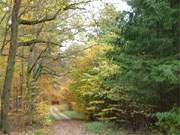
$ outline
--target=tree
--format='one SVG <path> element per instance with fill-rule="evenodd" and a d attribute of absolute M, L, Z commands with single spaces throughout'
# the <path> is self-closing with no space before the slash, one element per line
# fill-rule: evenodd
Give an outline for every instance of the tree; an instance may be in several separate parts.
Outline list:
<path fill-rule="evenodd" d="M 43 49 L 37 58 L 33 56 L 32 57 L 33 61 L 35 59 L 37 60 L 30 62 L 29 66 L 33 66 L 29 68 L 28 73 L 29 74 L 28 79 L 31 79 L 31 71 L 34 71 L 37 66 L 40 65 L 40 61 L 42 54 L 48 50 L 54 48 L 59 49 L 60 46 L 63 41 L 70 37 L 72 37 L 72 35 L 68 35 L 65 37 L 61 38 L 61 41 L 57 41 L 47 40 L 44 35 L 44 38 L 41 37 L 41 27 L 47 24 L 48 26 L 52 21 L 56 22 L 52 25 L 51 26 L 56 29 L 56 34 L 58 33 L 57 30 L 57 22 L 54 21 L 55 20 L 59 17 L 59 15 L 63 13 L 68 14 L 64 12 L 70 9 L 72 10 L 77 9 L 80 4 L 84 4 L 88 2 L 89 1 L 81 1 L 72 3 L 68 1 L 64 0 L 60 1 L 48 1 L 42 5 L 46 10 L 45 11 L 42 7 L 40 10 L 38 2 L 39 3 L 41 1 L 25 1 L 21 2 L 20 0 L 14 0 L 13 3 L 12 17 L 11 32 L 11 41 L 9 50 L 7 67 L 2 96 L 2 103 L 1 108 L 2 106 L 1 112 L 2 110 L 1 117 L 1 126 L 4 131 L 4 132 L 8 132 L 7 115 L 8 113 L 9 101 L 11 90 L 13 75 L 15 61 L 16 56 L 18 52 L 17 48 L 20 47 L 31 47 L 30 52 L 37 44 L 39 45 L 43 45 L 47 46 L 44 51 Z M 37 74 L 33 74 L 33 78 L 37 80 Z M 38 9 L 39 13 L 35 15 L 36 9 Z M 51 31 L 47 29 L 49 27 L 46 27 L 46 31 Z M 37 37 L 33 35 L 36 34 L 39 33 Z M 46 4 L 48 4 L 48 8 L 47 9 Z M 49 8 L 51 8 L 54 10 L 49 10 Z M 1 50 L 3 51 L 4 46 Z M 56 46 L 57 47 L 52 47 L 52 46 Z M 19 5 L 23 5 L 22 7 Z M 28 7 L 32 6 L 32 8 Z M 39 73 L 38 71 L 38 75 L 39 77 Z M 66 17 L 65 14 L 64 17 Z M 31 58 L 28 59 L 31 60 Z M 26 30 L 28 31 L 23 31 Z M 30 33 L 33 32 L 35 33 Z"/>
<path fill-rule="evenodd" d="M 174 1 L 162 0 L 158 1 L 154 0 L 153 1 L 145 0 L 133 0 L 128 2 L 132 9 L 132 12 L 125 12 L 124 17 L 117 22 L 117 25 L 121 31 L 121 35 L 117 34 L 120 37 L 115 39 L 115 45 L 117 49 L 108 54 L 110 58 L 120 65 L 122 69 L 121 82 L 131 89 L 133 94 L 134 98 L 139 100 L 140 97 L 144 97 L 146 98 L 140 99 L 142 103 L 147 99 L 149 104 L 153 104 L 158 106 L 161 111 L 169 110 L 173 104 L 179 105 L 179 75 L 177 74 L 179 71 L 179 42 L 177 37 L 179 29 L 178 22 L 179 24 L 178 13 L 179 15 L 178 1 Z M 176 2 L 176 6 L 174 5 Z"/>
<path fill-rule="evenodd" d="M 6 132 L 7 134 L 8 130 L 7 116 L 8 112 L 9 100 L 11 89 L 12 80 L 14 68 L 16 52 L 18 43 L 17 37 L 18 39 L 18 16 L 20 8 L 21 0 L 14 0 L 12 12 L 12 17 L 11 32 L 11 36 L 10 45 L 8 61 L 6 73 L 3 89 L 1 105 L 1 121 L 0 126 L 1 124 L 1 128 L 5 134 Z"/>

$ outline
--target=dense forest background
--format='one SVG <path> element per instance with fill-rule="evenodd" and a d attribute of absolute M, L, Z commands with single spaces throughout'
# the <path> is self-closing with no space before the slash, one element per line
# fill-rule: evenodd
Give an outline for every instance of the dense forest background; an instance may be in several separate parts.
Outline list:
<path fill-rule="evenodd" d="M 66 104 L 70 110 L 83 114 L 86 120 L 97 121 L 109 121 L 118 126 L 134 132 L 141 131 L 150 134 L 155 131 L 159 134 L 176 135 L 180 134 L 180 46 L 179 42 L 180 32 L 179 12 L 180 0 L 125 0 L 131 9 L 127 11 L 119 11 L 111 4 L 105 4 L 100 8 L 98 13 L 89 11 L 92 1 L 78 0 L 73 1 L 69 0 L 4 0 L 0 2 L 0 77 L 1 113 L 0 124 L 1 130 L 5 133 L 16 130 L 22 131 L 28 127 L 42 127 L 49 125 L 49 107 L 53 104 Z"/>

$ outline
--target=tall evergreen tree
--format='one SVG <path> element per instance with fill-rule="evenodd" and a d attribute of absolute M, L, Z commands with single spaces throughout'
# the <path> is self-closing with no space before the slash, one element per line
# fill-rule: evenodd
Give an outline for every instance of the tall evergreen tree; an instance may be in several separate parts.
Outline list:
<path fill-rule="evenodd" d="M 153 102 L 152 97 L 156 97 L 148 95 L 153 93 L 157 96 L 156 98 L 161 109 L 163 111 L 170 108 L 173 104 L 180 105 L 179 98 L 180 100 L 179 84 L 180 80 L 179 75 L 179 69 L 180 65 L 179 58 L 179 53 L 180 49 L 179 42 L 179 0 L 129 0 L 128 3 L 131 6 L 132 10 L 131 12 L 126 12 L 122 20 L 120 20 L 117 24 L 121 30 L 121 37 L 114 39 L 116 45 L 118 46 L 116 50 L 110 53 L 109 54 L 115 62 L 119 63 L 123 71 L 121 75 L 121 81 L 123 81 L 123 84 L 126 83 L 128 87 L 133 88 L 133 95 L 144 95 L 138 97 L 146 97 L 142 100 L 149 99 Z"/>

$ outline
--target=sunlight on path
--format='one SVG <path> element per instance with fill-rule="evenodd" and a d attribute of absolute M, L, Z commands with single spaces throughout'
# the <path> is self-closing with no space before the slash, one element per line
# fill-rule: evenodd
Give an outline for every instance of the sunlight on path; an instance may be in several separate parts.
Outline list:
<path fill-rule="evenodd" d="M 64 119 L 69 120 L 70 118 L 64 114 L 60 112 L 59 111 L 58 107 L 56 106 L 52 106 L 51 108 L 50 106 L 50 111 L 51 115 L 56 119 L 54 120 L 63 120 Z"/>

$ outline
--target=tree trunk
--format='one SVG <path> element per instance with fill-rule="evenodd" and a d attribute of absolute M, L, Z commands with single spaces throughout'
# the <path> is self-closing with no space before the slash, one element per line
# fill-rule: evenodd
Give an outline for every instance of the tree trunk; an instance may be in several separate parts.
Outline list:
<path fill-rule="evenodd" d="M 28 125 L 32 125 L 33 123 L 33 114 L 32 110 L 33 112 L 32 107 L 32 98 L 31 83 L 31 73 L 30 69 L 32 64 L 32 58 L 34 47 L 33 45 L 30 49 L 28 59 L 27 68 L 26 79 L 26 83 L 27 93 L 26 97 L 28 102 L 27 110 L 28 108 L 27 112 L 28 118 Z"/>
<path fill-rule="evenodd" d="M 20 82 L 19 95 L 18 102 L 19 100 L 19 108 L 22 108 L 23 103 L 22 105 L 23 98 L 23 94 L 24 84 L 24 59 L 22 59 L 21 62 L 21 67 L 20 78 Z M 22 56 L 24 56 L 24 48 L 22 48 Z"/>
<path fill-rule="evenodd" d="M 4 82 L 2 95 L 1 100 L 1 117 L 0 126 L 4 133 L 8 133 L 8 119 L 7 121 L 8 114 L 9 108 L 8 110 L 9 105 L 9 101 L 11 90 L 11 88 L 13 76 L 16 54 L 17 46 L 18 28 L 18 15 L 20 7 L 21 0 L 14 0 L 12 12 L 12 17 L 11 32 L 11 36 L 9 52 L 7 66 L 6 70 L 6 74 Z"/>

